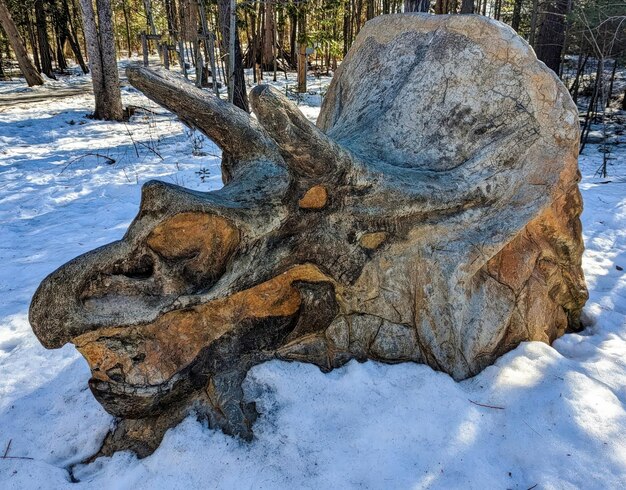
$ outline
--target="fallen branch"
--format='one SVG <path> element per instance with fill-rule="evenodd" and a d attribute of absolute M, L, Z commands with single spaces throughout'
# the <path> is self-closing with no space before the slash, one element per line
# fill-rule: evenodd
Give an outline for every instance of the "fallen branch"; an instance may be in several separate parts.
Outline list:
<path fill-rule="evenodd" d="M 126 130 L 129 136 L 134 147 L 137 158 L 139 158 L 139 151 L 137 147 L 137 145 L 126 123 L 124 123 Z"/>
<path fill-rule="evenodd" d="M 12 443 L 12 439 L 10 439 L 7 445 L 4 453 L 1 459 L 13 459 L 30 460 L 34 460 L 34 458 L 30 457 L 14 456 L 10 456 L 8 455 Z"/>
<path fill-rule="evenodd" d="M 84 154 L 77 157 L 69 161 L 63 168 L 60 173 L 62 173 L 73 163 L 86 157 L 90 156 L 94 156 L 98 158 L 102 158 L 105 159 L 107 164 L 111 165 L 117 162 L 116 161 L 116 160 L 110 157 L 97 153 L 90 152 L 85 154 Z"/>
<path fill-rule="evenodd" d="M 153 153 L 162 160 L 164 160 L 161 154 L 154 148 L 140 141 L 137 141 L 137 143 L 145 148 L 149 151 Z"/>
<path fill-rule="evenodd" d="M 505 407 L 489 405 L 487 404 L 483 404 L 473 401 L 470 399 L 468 399 L 468 401 L 475 405 L 487 408 L 503 410 L 505 409 Z"/>
<path fill-rule="evenodd" d="M 12 439 L 10 439 L 8 443 L 4 453 L 3 455 L 3 459 L 6 459 L 12 443 Z"/>
<path fill-rule="evenodd" d="M 128 105 L 126 109 L 130 116 L 134 115 L 138 110 L 140 110 L 156 115 L 163 115 L 163 113 L 148 108 L 144 106 L 142 106 Z"/>

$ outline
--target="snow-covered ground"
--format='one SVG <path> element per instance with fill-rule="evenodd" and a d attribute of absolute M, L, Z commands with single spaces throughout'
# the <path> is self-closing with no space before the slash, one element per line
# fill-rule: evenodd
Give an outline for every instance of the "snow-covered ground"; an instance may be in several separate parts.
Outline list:
<path fill-rule="evenodd" d="M 262 414 L 255 426 L 256 439 L 248 444 L 207 428 L 190 417 L 168 433 L 156 453 L 142 460 L 126 452 L 73 469 L 74 484 L 67 469 L 94 453 L 113 421 L 87 390 L 88 366 L 71 345 L 50 352 L 41 347 L 28 325 L 27 308 L 36 287 L 47 274 L 74 256 L 121 237 L 138 209 L 141 184 L 152 177 L 204 191 L 220 186 L 219 151 L 210 141 L 184 128 L 174 118 L 128 87 L 123 90 L 124 103 L 144 107 L 127 124 L 99 122 L 84 118 L 93 105 L 89 94 L 2 106 L 2 99 L 29 92 L 17 82 L 0 86 L 0 434 L 0 489 L 113 488 L 365 488 L 588 489 L 626 488 L 626 242 L 626 137 L 617 135 L 607 179 L 593 176 L 603 157 L 596 145 L 589 145 L 581 159 L 585 208 L 583 218 L 586 247 L 584 266 L 591 296 L 585 311 L 589 326 L 583 333 L 565 335 L 551 347 L 538 342 L 525 343 L 474 378 L 460 383 L 421 364 L 389 365 L 353 362 L 329 374 L 322 374 L 315 366 L 274 361 L 252 369 L 245 388 Z M 44 96 L 85 83 L 81 76 L 35 90 Z M 319 109 L 319 95 L 310 95 L 302 103 L 307 115 L 313 119 Z M 325 86 L 316 80 L 313 89 Z"/>

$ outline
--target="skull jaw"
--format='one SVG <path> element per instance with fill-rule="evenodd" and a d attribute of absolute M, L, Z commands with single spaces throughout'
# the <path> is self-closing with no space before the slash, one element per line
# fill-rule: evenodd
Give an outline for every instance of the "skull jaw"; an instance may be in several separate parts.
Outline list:
<path fill-rule="evenodd" d="M 210 427 L 249 441 L 253 438 L 252 426 L 258 415 L 254 403 L 245 402 L 242 386 L 243 380 L 251 367 L 274 358 L 289 359 L 281 354 L 281 348 L 289 339 L 301 334 L 312 335 L 303 330 L 311 324 L 311 304 L 322 299 L 319 295 L 312 299 L 307 293 L 307 299 L 293 315 L 277 316 L 240 322 L 237 327 L 201 350 L 192 363 L 179 371 L 169 380 L 158 385 L 142 386 L 131 385 L 123 381 L 102 381 L 100 369 L 93 365 L 93 372 L 97 377 L 92 378 L 89 383 L 92 393 L 107 412 L 117 417 L 116 428 L 106 436 L 99 451 L 86 462 L 92 461 L 101 456 L 109 456 L 118 451 L 131 450 L 141 457 L 148 456 L 158 447 L 166 431 L 191 413 L 207 422 Z M 322 332 L 327 326 L 328 315 L 319 326 Z M 317 364 L 324 370 L 324 364 Z M 317 292 L 321 288 L 312 287 Z"/>
<path fill-rule="evenodd" d="M 197 392 L 206 391 L 213 379 L 244 375 L 251 366 L 272 358 L 280 348 L 296 339 L 324 330 L 333 320 L 339 311 L 332 282 L 313 265 L 305 264 L 291 269 L 259 285 L 224 298 L 210 301 L 190 308 L 163 313 L 153 322 L 146 325 L 97 329 L 75 337 L 72 341 L 90 365 L 92 376 L 89 385 L 94 395 L 106 410 L 116 417 L 136 419 L 161 415 L 182 400 L 195 397 Z"/>
<path fill-rule="evenodd" d="M 136 419 L 153 416 L 163 413 L 172 403 L 186 397 L 187 393 L 194 389 L 192 383 L 183 376 L 177 375 L 171 380 L 160 385 L 138 386 L 126 383 L 103 381 L 93 376 L 88 382 L 90 390 L 96 399 L 108 413 L 116 417 L 123 418 Z"/>

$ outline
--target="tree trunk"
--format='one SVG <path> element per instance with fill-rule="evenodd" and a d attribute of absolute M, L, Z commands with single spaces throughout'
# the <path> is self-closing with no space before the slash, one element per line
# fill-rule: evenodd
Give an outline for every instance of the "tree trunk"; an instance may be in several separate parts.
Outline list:
<path fill-rule="evenodd" d="M 147 26 L 149 30 L 149 31 L 152 35 L 156 35 L 157 34 L 153 16 L 152 11 L 152 9 L 151 0 L 144 0 L 144 7 L 146 16 Z"/>
<path fill-rule="evenodd" d="M 617 65 L 617 63 L 618 65 L 617 58 L 613 60 L 613 66 L 611 76 L 609 83 L 608 94 L 606 98 L 606 108 L 608 108 L 609 107 L 613 91 L 614 82 L 616 73 Z"/>
<path fill-rule="evenodd" d="M 41 73 L 41 65 L 39 59 L 39 51 L 35 32 L 34 23 L 31 18 L 31 14 L 29 10 L 26 14 L 27 25 L 28 35 L 29 41 L 31 45 L 34 64 L 38 73 Z"/>
<path fill-rule="evenodd" d="M 535 49 L 538 58 L 556 73 L 558 74 L 561 61 L 561 56 L 565 38 L 565 17 L 568 11 L 568 0 L 556 0 L 548 5 L 539 33 Z"/>
<path fill-rule="evenodd" d="M 165 0 L 166 15 L 167 19 L 168 27 L 168 32 L 171 37 L 176 37 L 178 29 L 178 21 L 177 14 L 176 5 L 174 0 Z"/>
<path fill-rule="evenodd" d="M 25 47 L 19 35 L 19 33 L 3 0 L 0 0 L 0 22 L 15 53 L 20 69 L 26 80 L 28 86 L 41 85 L 44 83 L 43 79 L 36 69 L 33 63 L 29 57 Z"/>
<path fill-rule="evenodd" d="M 233 104 L 249 113 L 249 107 L 242 60 L 241 48 L 237 33 L 236 23 L 235 25 L 234 40 L 235 41 L 234 58 L 234 74 L 233 78 L 234 86 Z M 219 23 L 221 38 L 221 49 L 222 53 L 228 53 L 230 34 L 230 15 L 231 11 L 230 0 L 218 0 L 218 7 Z"/>
<path fill-rule="evenodd" d="M 404 0 L 404 12 L 428 12 L 430 5 L 430 0 Z"/>
<path fill-rule="evenodd" d="M 536 45 L 535 39 L 536 39 L 537 22 L 538 14 L 538 0 L 533 0 L 533 4 L 531 16 L 531 21 L 529 37 L 529 43 L 534 49 Z"/>
<path fill-rule="evenodd" d="M 600 58 L 597 62 L 596 76 L 592 95 L 590 98 L 584 122 L 581 131 L 581 137 L 580 154 L 584 151 L 587 141 L 588 135 L 591 129 L 591 126 L 597 112 L 597 103 L 599 94 L 600 94 L 602 82 L 602 77 L 604 69 L 604 59 Z"/>
<path fill-rule="evenodd" d="M 578 66 L 576 75 L 571 87 L 570 88 L 570 93 L 573 99 L 574 103 L 578 103 L 579 90 L 580 86 L 580 82 L 581 78 L 584 74 L 585 68 L 589 57 L 588 53 L 583 60 L 582 53 L 580 53 L 578 61 Z"/>
<path fill-rule="evenodd" d="M 122 120 L 124 116 L 122 106 L 113 31 L 111 5 L 109 0 L 96 0 L 97 14 L 97 22 L 92 0 L 80 0 L 85 35 L 95 98 L 95 105 L 94 118 L 108 120 Z"/>
<path fill-rule="evenodd" d="M 236 16 L 236 0 L 230 0 L 229 9 L 230 7 L 229 16 L 228 58 L 228 96 L 229 102 L 233 103 L 235 87 L 234 83 L 235 77 L 235 49 L 237 35 Z"/>
<path fill-rule="evenodd" d="M 235 20 L 236 14 L 231 17 L 231 0 L 218 0 L 218 10 L 219 26 L 221 42 L 221 53 L 228 53 L 235 56 L 229 56 L 232 60 L 232 66 L 229 59 L 228 68 L 228 77 L 227 81 L 232 84 L 232 103 L 236 106 L 249 113 L 249 106 L 245 82 L 242 57 L 240 44 L 237 33 L 236 21 L 234 24 L 233 35 L 231 39 L 231 20 Z M 222 179 L 225 185 L 232 180 L 232 173 L 235 160 L 231 154 L 223 149 L 221 166 L 222 174 Z M 233 52 L 229 51 L 231 41 L 233 45 Z"/>
<path fill-rule="evenodd" d="M 3 62 L 2 47 L 0 44 L 0 81 L 6 80 L 6 75 L 4 71 Z"/>
<path fill-rule="evenodd" d="M 274 42 L 275 20 L 274 21 L 275 13 L 274 15 L 275 9 L 273 0 L 267 0 L 265 3 L 263 27 L 263 36 L 262 59 L 264 69 L 268 70 L 273 68 L 274 60 Z"/>
<path fill-rule="evenodd" d="M 66 0 L 64 0 L 57 3 L 53 4 L 52 17 L 57 39 L 57 58 L 59 66 L 62 70 L 66 70 L 65 48 L 66 42 L 68 43 L 74 52 L 77 63 L 79 60 L 72 46 L 72 36 L 69 21 L 69 11 L 67 8 Z"/>
<path fill-rule="evenodd" d="M 350 24 L 351 12 L 351 0 L 346 0 L 344 5 L 343 28 L 343 37 L 344 41 L 343 46 L 343 56 L 345 57 L 348 51 L 351 44 L 351 28 Z M 296 46 L 295 45 L 295 31 L 296 19 L 295 14 L 292 18 L 292 46 Z M 296 48 L 292 47 L 293 55 L 295 57 L 295 49 Z"/>
<path fill-rule="evenodd" d="M 66 21 L 65 28 L 67 29 L 67 33 L 68 41 L 73 52 L 76 58 L 76 60 L 79 64 L 83 73 L 87 74 L 89 71 L 81 52 L 77 34 L 69 9 L 68 0 L 63 0 L 63 10 L 65 17 Z"/>
<path fill-rule="evenodd" d="M 205 55 L 209 61 L 209 66 L 212 79 L 212 87 L 217 97 L 219 97 L 219 91 L 217 77 L 215 58 L 215 41 L 213 32 L 209 31 L 206 15 L 206 10 L 204 0 L 199 0 L 198 6 L 202 33 L 204 38 L 203 42 L 204 42 Z"/>
<path fill-rule="evenodd" d="M 375 15 L 375 1 L 373 0 L 367 0 L 366 7 L 366 19 L 368 20 L 372 19 Z"/>
<path fill-rule="evenodd" d="M 57 58 L 57 63 L 58 69 L 64 72 L 67 68 L 67 62 L 64 51 L 65 45 L 67 38 L 66 34 L 58 34 L 56 38 Z"/>
<path fill-rule="evenodd" d="M 307 90 L 307 82 L 306 78 L 307 72 L 307 66 L 306 49 L 307 45 L 306 32 L 306 14 L 301 6 L 298 15 L 298 46 L 297 79 L 297 89 L 299 93 L 305 93 Z"/>
<path fill-rule="evenodd" d="M 297 12 L 295 6 L 290 6 L 289 14 L 290 26 L 289 41 L 290 39 L 290 64 L 292 68 L 296 67 L 297 49 Z M 344 35 L 344 43 L 346 38 Z M 344 56 L 347 51 L 347 49 L 344 53 Z M 345 43 L 344 48 L 345 50 Z"/>
<path fill-rule="evenodd" d="M 361 27 L 362 7 L 363 0 L 356 0 L 356 6 L 354 10 L 355 16 L 355 35 L 358 35 L 358 31 L 359 32 Z"/>
<path fill-rule="evenodd" d="M 521 21 L 521 12 L 523 0 L 515 0 L 514 3 L 512 18 L 511 23 L 511 27 L 518 33 Z"/>
<path fill-rule="evenodd" d="M 122 0 L 122 7 L 125 25 L 125 29 L 127 48 L 128 58 L 131 58 L 132 54 L 132 46 L 130 29 L 129 14 L 128 9 L 127 0 Z"/>
<path fill-rule="evenodd" d="M 462 0 L 461 9 L 461 14 L 470 14 L 474 13 L 474 0 Z"/>
<path fill-rule="evenodd" d="M 44 9 L 44 5 L 43 0 L 35 0 L 34 6 L 35 11 L 37 35 L 42 72 L 51 79 L 56 79 L 53 72 L 51 56 L 51 49 L 48 40 L 46 13 Z"/>

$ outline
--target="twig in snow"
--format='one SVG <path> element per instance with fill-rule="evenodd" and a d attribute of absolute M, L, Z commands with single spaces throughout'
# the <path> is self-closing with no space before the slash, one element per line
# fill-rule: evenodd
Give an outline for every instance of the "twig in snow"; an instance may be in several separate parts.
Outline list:
<path fill-rule="evenodd" d="M 528 490 L 532 490 L 538 486 L 538 484 L 536 484 L 532 486 L 527 489 Z"/>
<path fill-rule="evenodd" d="M 5 450 L 3 457 L 3 459 L 7 459 L 6 458 L 8 454 L 12 443 L 12 439 L 10 439 Z"/>
<path fill-rule="evenodd" d="M 79 156 L 69 161 L 63 168 L 60 173 L 61 174 L 73 163 L 79 160 L 88 156 L 94 156 L 98 158 L 102 158 L 106 160 L 106 163 L 110 165 L 115 164 L 116 160 L 110 157 L 97 153 L 90 152 Z"/>
<path fill-rule="evenodd" d="M 30 457 L 14 456 L 10 456 L 8 455 L 12 443 L 12 439 L 10 439 L 7 445 L 4 453 L 1 459 L 15 459 L 28 460 L 32 460 L 35 459 Z"/>
<path fill-rule="evenodd" d="M 164 160 L 162 156 L 156 149 L 149 145 L 147 145 L 144 143 L 140 141 L 136 142 L 145 148 L 149 151 L 153 153 L 157 156 L 162 160 Z"/>
<path fill-rule="evenodd" d="M 482 404 L 471 400 L 472 399 L 468 399 L 468 401 L 475 405 L 487 408 L 503 410 L 505 409 L 505 407 L 490 405 L 486 404 Z"/>
<path fill-rule="evenodd" d="M 154 148 L 140 141 L 135 141 L 126 123 L 124 123 L 128 134 L 134 147 L 136 155 L 139 159 L 140 154 L 137 145 L 138 144 L 145 148 L 149 151 L 153 153 L 157 156 L 162 160 L 164 160 L 161 154 Z"/>
<path fill-rule="evenodd" d="M 543 436 L 531 426 L 524 420 L 522 418 L 522 422 L 529 427 L 532 431 L 538 435 L 543 438 Z"/>
<path fill-rule="evenodd" d="M 138 110 L 142 110 L 149 113 L 156 115 L 161 115 L 163 114 L 156 111 L 143 106 L 140 106 L 130 105 L 126 108 L 135 112 Z"/>
<path fill-rule="evenodd" d="M 129 136 L 134 147 L 137 158 L 139 158 L 139 153 L 136 142 L 135 141 L 126 123 L 124 123 L 126 130 Z"/>

